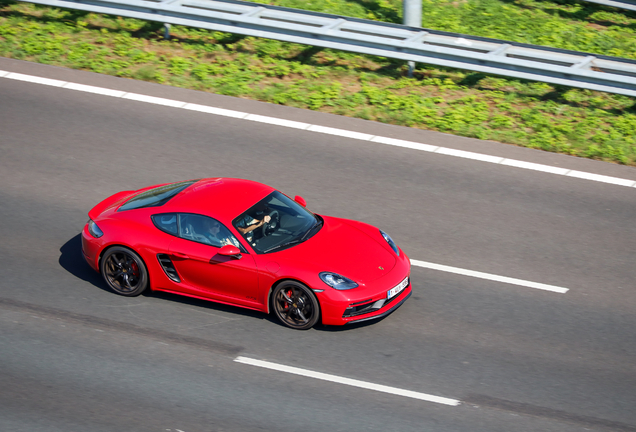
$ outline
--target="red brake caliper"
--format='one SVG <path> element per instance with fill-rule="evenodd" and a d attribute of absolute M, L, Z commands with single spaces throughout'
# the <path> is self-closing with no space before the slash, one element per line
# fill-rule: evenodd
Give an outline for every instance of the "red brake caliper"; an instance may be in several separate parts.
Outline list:
<path fill-rule="evenodd" d="M 288 298 L 291 299 L 293 295 L 292 290 L 288 290 L 287 293 L 286 292 Z M 286 301 L 285 303 L 285 309 L 289 308 L 290 307 L 288 303 Z"/>
<path fill-rule="evenodd" d="M 136 277 L 140 276 L 139 275 L 139 269 L 137 264 L 134 260 L 131 265 L 131 267 L 133 271 L 133 275 Z"/>

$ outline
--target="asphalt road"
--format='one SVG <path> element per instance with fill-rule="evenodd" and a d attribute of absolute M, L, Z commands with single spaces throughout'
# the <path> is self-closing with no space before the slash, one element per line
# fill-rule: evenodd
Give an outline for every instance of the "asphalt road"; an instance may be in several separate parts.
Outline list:
<path fill-rule="evenodd" d="M 636 189 L 423 152 L 0 78 L 0 409 L 0 431 L 462 431 L 636 431 L 636 293 L 634 289 L 636 253 Z M 413 297 L 382 321 L 345 328 L 321 327 L 304 332 L 289 330 L 264 314 L 160 293 L 127 299 L 108 292 L 99 277 L 81 260 L 78 235 L 92 206 L 113 192 L 182 179 L 217 176 L 250 178 L 303 197 L 314 212 L 366 221 L 388 231 L 412 259 L 570 288 L 565 295 L 413 266 Z M 636 180 L 636 169 L 479 141 L 39 65 L 0 58 L 0 69 L 433 144 Z M 458 406 L 448 406 L 255 367 L 233 361 L 238 355 L 461 401 Z"/>

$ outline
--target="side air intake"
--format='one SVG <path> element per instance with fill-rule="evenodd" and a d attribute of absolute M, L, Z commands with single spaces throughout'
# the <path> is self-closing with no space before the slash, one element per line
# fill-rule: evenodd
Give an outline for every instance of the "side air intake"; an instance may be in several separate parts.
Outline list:
<path fill-rule="evenodd" d="M 169 256 L 170 255 L 164 254 L 157 254 L 158 261 L 166 274 L 172 281 L 179 283 L 182 282 L 176 270 L 172 261 Z"/>

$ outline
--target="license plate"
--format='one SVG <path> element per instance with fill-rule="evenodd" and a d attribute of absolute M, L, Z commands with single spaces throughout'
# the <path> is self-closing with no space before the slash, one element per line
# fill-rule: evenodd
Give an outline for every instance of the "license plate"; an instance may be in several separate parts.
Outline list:
<path fill-rule="evenodd" d="M 407 276 L 402 282 L 395 287 L 390 290 L 387 291 L 387 299 L 389 299 L 397 295 L 398 294 L 408 286 L 409 282 L 409 278 Z"/>

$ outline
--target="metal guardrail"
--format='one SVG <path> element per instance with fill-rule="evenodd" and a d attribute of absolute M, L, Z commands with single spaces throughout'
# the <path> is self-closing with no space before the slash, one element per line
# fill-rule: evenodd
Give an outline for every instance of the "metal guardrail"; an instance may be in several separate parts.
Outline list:
<path fill-rule="evenodd" d="M 636 11 L 636 1 L 632 0 L 581 0 L 583 1 L 595 3 L 600 4 L 605 6 L 609 6 L 633 11 Z"/>
<path fill-rule="evenodd" d="M 478 37 L 373 21 L 232 0 L 25 0 L 30 3 L 101 13 L 265 38 L 321 47 L 487 73 L 631 96 L 636 96 L 636 60 L 632 60 Z"/>

